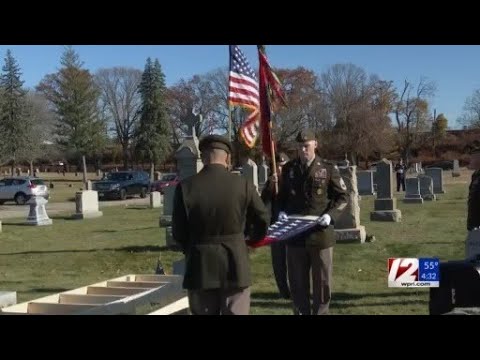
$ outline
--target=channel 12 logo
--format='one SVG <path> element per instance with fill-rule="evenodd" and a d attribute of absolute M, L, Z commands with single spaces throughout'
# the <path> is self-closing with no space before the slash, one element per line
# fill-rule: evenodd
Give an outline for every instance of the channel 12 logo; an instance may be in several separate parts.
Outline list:
<path fill-rule="evenodd" d="M 388 258 L 388 287 L 439 287 L 440 279 L 439 260 L 435 258 Z"/>

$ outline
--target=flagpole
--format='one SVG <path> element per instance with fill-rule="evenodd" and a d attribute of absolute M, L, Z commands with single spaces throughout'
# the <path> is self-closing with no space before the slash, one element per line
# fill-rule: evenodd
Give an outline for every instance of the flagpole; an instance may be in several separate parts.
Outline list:
<path fill-rule="evenodd" d="M 232 114 L 234 110 L 234 108 L 228 103 L 228 99 L 227 101 L 228 105 L 228 138 L 231 143 L 232 139 Z"/>
<path fill-rule="evenodd" d="M 273 138 L 272 123 L 272 121 L 271 120 L 269 124 L 269 128 L 271 143 L 271 152 L 273 171 L 273 175 L 277 178 L 277 182 L 275 182 L 275 195 L 279 194 L 278 193 L 278 183 L 279 179 L 278 179 L 276 163 L 275 152 L 275 146 Z"/>

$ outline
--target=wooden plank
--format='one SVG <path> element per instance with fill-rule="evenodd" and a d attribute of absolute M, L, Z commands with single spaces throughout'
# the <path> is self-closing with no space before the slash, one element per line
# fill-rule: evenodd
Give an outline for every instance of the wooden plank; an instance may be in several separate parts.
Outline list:
<path fill-rule="evenodd" d="M 141 281 L 153 282 L 151 281 L 156 282 L 169 283 L 174 282 L 183 281 L 183 277 L 179 277 L 178 275 L 157 275 L 144 274 L 140 275 L 136 275 L 133 279 L 126 280 L 128 281 L 143 282 Z M 113 278 L 112 281 L 114 280 Z"/>
<path fill-rule="evenodd" d="M 59 303 L 64 304 L 106 304 L 118 300 L 122 299 L 126 297 L 126 295 L 94 295 L 88 294 L 84 295 L 70 294 L 60 294 L 59 299 Z"/>
<path fill-rule="evenodd" d="M 143 282 L 131 281 L 107 281 L 107 287 L 117 287 L 138 288 L 142 288 L 146 289 L 151 288 L 156 288 L 166 283 L 154 282 L 149 282 L 141 281 Z"/>
<path fill-rule="evenodd" d="M 116 287 L 105 287 L 89 286 L 87 289 L 87 294 L 96 295 L 123 295 L 128 296 L 141 293 L 151 289 L 136 288 Z"/>
<path fill-rule="evenodd" d="M 186 315 L 190 314 L 189 309 L 189 304 L 188 297 L 185 296 L 178 300 L 153 312 L 152 312 L 147 315 Z"/>
<path fill-rule="evenodd" d="M 48 303 L 30 302 L 28 305 L 27 313 L 30 314 L 60 315 L 72 314 L 81 312 L 85 310 L 91 309 L 94 307 L 100 305 L 90 305 L 56 304 Z"/>

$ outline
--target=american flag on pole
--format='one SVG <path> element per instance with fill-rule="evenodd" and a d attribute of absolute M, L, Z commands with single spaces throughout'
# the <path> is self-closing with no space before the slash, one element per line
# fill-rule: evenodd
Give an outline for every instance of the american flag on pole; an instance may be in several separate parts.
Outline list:
<path fill-rule="evenodd" d="M 258 137 L 259 117 L 260 108 L 259 93 L 259 86 L 257 76 L 243 53 L 237 45 L 230 45 L 230 59 L 229 88 L 228 101 L 230 106 L 239 106 L 251 110 L 247 119 L 241 127 L 240 134 L 248 147 L 253 148 Z"/>

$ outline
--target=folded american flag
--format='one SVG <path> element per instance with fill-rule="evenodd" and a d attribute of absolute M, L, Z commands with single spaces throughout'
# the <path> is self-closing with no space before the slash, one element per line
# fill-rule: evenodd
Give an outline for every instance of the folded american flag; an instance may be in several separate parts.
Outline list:
<path fill-rule="evenodd" d="M 285 241 L 293 238 L 312 229 L 318 225 L 317 221 L 318 217 L 314 216 L 289 216 L 287 220 L 277 221 L 269 227 L 267 234 L 262 240 L 255 242 L 251 240 L 247 240 L 247 244 L 252 248 L 256 248 L 268 245 L 280 241 Z"/>

